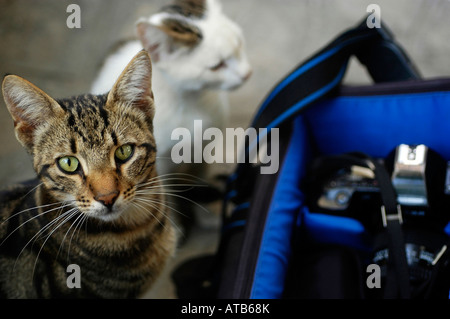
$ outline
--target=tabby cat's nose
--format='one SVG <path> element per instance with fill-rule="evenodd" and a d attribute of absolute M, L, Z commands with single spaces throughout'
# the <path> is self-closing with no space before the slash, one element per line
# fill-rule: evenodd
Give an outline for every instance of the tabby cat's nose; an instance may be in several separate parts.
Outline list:
<path fill-rule="evenodd" d="M 105 206 L 111 211 L 112 207 L 116 200 L 119 194 L 119 192 L 117 191 L 112 191 L 112 192 L 105 194 L 99 194 L 94 197 L 95 200 L 102 203 Z"/>

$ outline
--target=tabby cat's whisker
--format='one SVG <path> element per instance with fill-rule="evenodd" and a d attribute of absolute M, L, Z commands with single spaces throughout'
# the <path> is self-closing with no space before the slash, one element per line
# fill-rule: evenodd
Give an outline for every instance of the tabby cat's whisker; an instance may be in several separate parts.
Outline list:
<path fill-rule="evenodd" d="M 53 211 L 67 207 L 73 204 L 69 203 L 64 205 L 64 201 L 56 204 L 62 204 L 62 206 L 54 208 L 51 209 L 43 212 L 30 218 L 18 226 L 6 236 L 0 244 L 0 246 L 12 235 L 19 229 L 28 223 L 35 219 L 40 217 Z M 48 204 L 50 205 L 45 205 L 39 207 L 43 207 L 52 205 L 54 204 Z M 24 211 L 20 212 L 23 213 Z"/>
<path fill-rule="evenodd" d="M 164 186 L 168 187 L 169 186 L 189 186 L 204 187 L 208 187 L 208 185 L 204 184 L 193 184 L 195 183 L 186 184 L 178 183 L 168 184 L 166 183 L 170 180 L 166 180 L 162 182 L 153 182 L 145 183 L 137 185 L 138 188 L 141 188 L 149 186 L 158 186 L 162 187 Z M 185 180 L 173 179 L 173 180 L 181 182 L 192 182 L 189 180 Z"/>
<path fill-rule="evenodd" d="M 144 205 L 149 205 L 151 209 L 152 208 L 158 211 L 164 216 L 168 219 L 173 226 L 180 234 L 180 235 L 184 237 L 185 235 L 182 230 L 178 227 L 177 223 L 172 220 L 169 216 L 159 209 L 154 205 L 162 205 L 167 208 L 178 213 L 178 214 L 187 218 L 188 216 L 182 213 L 178 210 L 176 208 L 172 207 L 166 203 L 169 203 L 165 200 L 159 200 L 161 201 L 141 198 L 136 197 L 135 200 L 136 201 L 140 202 Z M 148 212 L 153 216 L 154 216 L 150 211 L 144 208 L 147 212 Z M 136 204 L 138 203 L 134 203 L 132 204 Z"/>
<path fill-rule="evenodd" d="M 166 187 L 162 186 L 156 186 L 148 187 L 142 190 L 139 190 L 134 193 L 139 194 L 148 194 L 147 190 L 158 190 L 170 192 L 175 193 L 187 192 L 188 191 L 195 188 L 195 186 L 189 185 L 173 185 L 170 187 L 177 186 L 187 187 L 189 188 L 179 189 L 170 189 Z"/>
<path fill-rule="evenodd" d="M 132 203 L 132 204 L 139 209 L 143 209 L 144 210 L 148 213 L 154 218 L 155 218 L 160 225 L 165 228 L 167 227 L 162 223 L 160 219 L 155 216 L 155 214 L 154 214 L 144 206 L 135 202 Z M 154 206 L 152 205 L 150 206 L 156 210 L 161 213 L 161 211 Z"/>
<path fill-rule="evenodd" d="M 183 177 L 164 177 L 166 178 L 156 179 L 151 179 L 146 182 L 138 184 L 140 186 L 150 184 L 159 183 L 165 183 L 169 181 L 180 181 L 195 182 L 195 180 L 190 179 Z"/>
<path fill-rule="evenodd" d="M 77 234 L 77 238 L 78 237 L 82 227 L 83 227 L 84 222 L 85 222 L 87 227 L 87 222 L 85 221 L 87 221 L 89 218 L 88 214 L 84 213 L 82 214 L 81 215 L 83 216 L 79 224 L 81 225 L 77 226 L 79 225 L 75 226 L 79 229 L 76 230 Z M 75 230 L 74 232 L 71 238 L 75 235 Z M 87 233 L 87 230 L 86 231 Z"/>
<path fill-rule="evenodd" d="M 34 187 L 21 198 L 23 199 L 38 188 L 40 186 L 44 184 L 43 182 L 39 184 Z"/>
<path fill-rule="evenodd" d="M 178 210 L 174 208 L 167 204 L 167 201 L 163 200 L 150 199 L 146 198 L 140 198 L 136 197 L 135 200 L 136 200 L 147 203 L 154 203 L 159 204 L 172 210 L 185 217 L 187 217 L 187 215 L 182 213 Z"/>
<path fill-rule="evenodd" d="M 57 219 L 61 216 L 61 212 L 62 213 L 64 208 L 68 206 L 63 206 L 68 203 L 67 202 L 66 200 L 58 209 L 57 213 L 56 211 L 56 215 L 55 219 Z M 43 232 L 42 230 L 41 235 L 44 236 L 44 231 Z M 45 229 L 40 229 L 43 230 Z M 38 239 L 37 237 L 36 239 Z M 48 228 L 47 229 L 48 231 Z"/>
<path fill-rule="evenodd" d="M 73 222 L 68 229 L 65 234 L 62 240 L 61 241 L 60 246 L 58 250 L 57 256 L 59 255 L 60 251 L 64 244 L 64 242 L 72 227 L 74 227 L 74 230 L 72 234 L 71 238 L 69 242 L 68 248 L 67 261 L 69 258 L 70 248 L 70 244 L 74 233 L 77 227 L 77 223 L 82 219 L 83 215 L 84 214 L 80 214 Z M 75 212 L 78 213 L 80 212 L 78 208 L 77 207 Z"/>
<path fill-rule="evenodd" d="M 147 205 L 156 210 L 169 220 L 169 221 L 173 226 L 180 234 L 184 236 L 183 232 L 182 231 L 173 220 L 158 207 L 155 205 L 153 205 L 158 203 L 156 203 L 146 202 L 142 201 L 142 205 L 135 202 L 132 203 L 135 205 L 137 205 L 143 209 L 156 219 L 164 228 L 166 228 L 164 224 L 148 209 L 144 206 Z M 138 201 L 141 200 L 136 198 L 137 202 Z"/>
<path fill-rule="evenodd" d="M 35 234 L 28 242 L 25 246 L 24 248 L 32 241 L 33 241 L 33 245 L 39 239 L 47 237 L 49 235 L 44 233 L 48 231 L 52 233 L 54 229 L 50 230 L 50 228 L 56 224 L 73 210 L 73 208 L 70 210 L 59 215 L 55 218 L 50 221 Z M 60 227 L 58 225 L 56 228 Z"/>
<path fill-rule="evenodd" d="M 191 174 L 185 173 L 168 173 L 164 174 L 158 175 L 148 180 L 149 181 L 153 180 L 157 180 L 161 181 L 168 177 L 172 178 L 181 177 L 187 178 L 188 177 L 192 178 L 194 180 L 201 181 L 206 183 L 207 182 L 203 179 L 197 176 Z"/>
<path fill-rule="evenodd" d="M 84 222 L 86 226 L 85 231 L 85 236 L 87 233 L 87 224 L 88 224 L 87 222 L 89 218 L 90 217 L 86 214 L 82 214 L 83 216 L 83 218 L 82 219 L 79 227 L 77 226 L 78 228 L 77 233 L 77 237 L 79 236 L 81 229 L 81 227 L 82 229 Z"/>
<path fill-rule="evenodd" d="M 23 210 L 12 215 L 2 222 L 2 224 L 8 221 L 12 218 L 13 218 L 18 215 L 24 213 L 28 211 L 35 210 L 35 209 L 37 210 L 41 208 L 44 208 L 50 206 L 58 205 L 63 203 L 65 202 L 56 202 L 54 203 L 43 205 L 33 207 Z"/>
<path fill-rule="evenodd" d="M 72 208 L 63 214 L 59 216 L 56 220 L 60 223 L 56 225 L 56 226 L 47 236 L 40 248 L 38 252 L 35 260 L 32 274 L 32 278 L 33 278 L 35 270 L 39 256 L 45 245 L 49 239 L 53 234 L 56 231 L 74 216 L 77 214 L 78 209 L 76 208 Z M 63 219 L 62 221 L 60 220 Z"/>
<path fill-rule="evenodd" d="M 152 186 L 155 187 L 179 187 L 183 186 L 198 187 L 209 187 L 209 185 L 205 184 L 199 184 L 194 181 L 184 178 L 164 178 L 166 179 L 156 180 L 152 180 L 136 185 L 136 190 L 147 189 Z"/>
<path fill-rule="evenodd" d="M 48 231 L 51 226 L 55 226 L 54 228 L 50 230 L 48 234 L 46 236 L 43 245 L 41 246 L 41 250 L 43 246 L 55 231 L 69 220 L 76 214 L 77 210 L 77 208 L 73 208 L 65 212 L 52 221 L 52 225 L 50 225 L 47 229 Z"/>
<path fill-rule="evenodd" d="M 29 244 L 32 242 L 34 243 L 35 239 L 36 239 L 51 226 L 56 223 L 70 212 L 72 210 L 68 210 L 70 211 L 66 212 L 54 219 L 49 222 L 34 235 L 33 235 L 31 239 L 27 242 L 19 253 L 14 264 L 13 270 L 14 269 L 21 255 Z M 32 218 L 35 218 L 39 216 L 36 216 Z M 24 224 L 23 222 L 23 224 L 18 227 L 20 227 Z M 28 219 L 27 223 L 29 221 Z M 47 213 L 49 212 L 44 212 Z"/>
<path fill-rule="evenodd" d="M 154 192 L 151 190 L 148 192 L 143 192 L 139 191 L 139 194 L 156 195 L 160 195 L 171 196 L 185 200 L 197 206 L 206 212 L 209 213 L 209 211 L 204 207 L 198 203 L 184 196 L 183 196 L 176 194 L 165 192 Z M 137 190 L 136 193 L 138 192 Z"/>

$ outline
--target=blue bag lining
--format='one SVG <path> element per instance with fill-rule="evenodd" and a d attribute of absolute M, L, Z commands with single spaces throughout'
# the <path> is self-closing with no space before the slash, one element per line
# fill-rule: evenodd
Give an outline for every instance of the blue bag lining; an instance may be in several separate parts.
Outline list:
<path fill-rule="evenodd" d="M 338 241 L 363 249 L 366 245 L 364 239 L 364 230 L 359 222 L 347 218 L 316 214 L 310 214 L 304 205 L 300 182 L 304 176 L 307 164 L 312 155 L 312 149 L 317 150 L 320 155 L 333 154 L 355 151 L 361 151 L 376 157 L 384 157 L 399 144 L 425 144 L 439 153 L 448 161 L 450 156 L 450 92 L 429 92 L 427 93 L 350 97 L 346 96 L 320 102 L 295 119 L 293 133 L 288 151 L 282 164 L 266 222 L 265 228 L 254 276 L 251 298 L 281 298 L 290 255 L 292 231 L 299 221 L 306 227 L 311 236 L 320 240 Z M 450 235 L 450 224 L 445 229 Z M 301 218 L 297 219 L 300 211 Z"/>

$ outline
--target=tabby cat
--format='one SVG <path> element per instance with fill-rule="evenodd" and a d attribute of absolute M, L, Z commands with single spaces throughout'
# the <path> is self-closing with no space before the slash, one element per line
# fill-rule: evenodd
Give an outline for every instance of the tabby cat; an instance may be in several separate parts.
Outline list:
<path fill-rule="evenodd" d="M 151 85 L 151 61 L 147 51 L 141 51 L 127 65 L 109 93 L 102 95 L 85 95 L 67 99 L 55 100 L 29 82 L 15 75 L 5 76 L 3 83 L 3 94 L 7 107 L 13 118 L 17 138 L 31 155 L 38 179 L 0 192 L 0 298 L 50 298 L 54 297 L 135 298 L 149 288 L 163 268 L 167 259 L 173 254 L 176 238 L 162 188 L 155 166 L 156 148 L 153 132 L 154 101 Z M 70 285 L 73 266 L 79 266 L 79 286 Z"/>

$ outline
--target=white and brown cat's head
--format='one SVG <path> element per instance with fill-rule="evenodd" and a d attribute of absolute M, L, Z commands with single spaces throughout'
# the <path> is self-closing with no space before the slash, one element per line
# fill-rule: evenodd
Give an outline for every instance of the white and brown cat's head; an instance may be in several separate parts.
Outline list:
<path fill-rule="evenodd" d="M 49 195 L 55 200 L 62 203 L 69 203 L 81 212 L 104 221 L 115 220 L 132 207 L 140 184 L 146 183 L 156 175 L 155 167 L 156 148 L 153 130 L 154 105 L 151 84 L 151 62 L 148 53 L 142 49 L 127 66 L 108 95 L 83 95 L 57 101 L 23 78 L 13 75 L 6 76 L 3 81 L 3 95 L 8 109 L 13 119 L 17 138 L 33 157 L 33 164 L 36 171 Z"/>
<path fill-rule="evenodd" d="M 231 20 L 223 13 L 221 6 L 217 0 L 176 0 L 173 5 L 166 6 L 159 12 L 147 18 L 141 18 L 136 25 L 137 34 L 145 49 L 149 52 L 156 67 L 163 72 L 167 79 L 174 85 L 186 90 L 199 90 L 205 88 L 228 90 L 241 86 L 250 76 L 252 71 L 246 55 L 244 36 L 239 26 Z"/>

